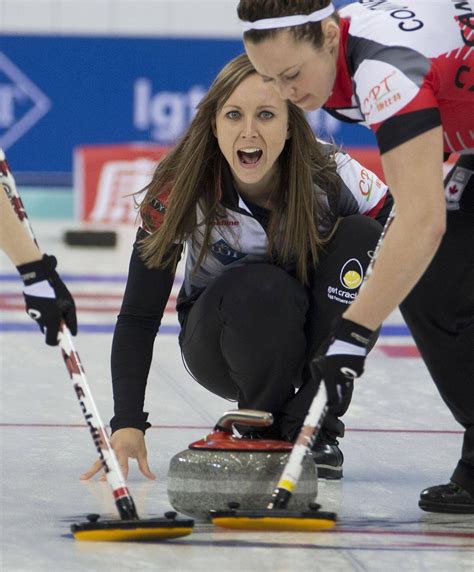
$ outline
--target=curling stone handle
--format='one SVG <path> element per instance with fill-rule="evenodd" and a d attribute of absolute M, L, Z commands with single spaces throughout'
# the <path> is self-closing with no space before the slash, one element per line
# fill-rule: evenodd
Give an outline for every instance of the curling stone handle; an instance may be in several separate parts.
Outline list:
<path fill-rule="evenodd" d="M 271 413 L 263 411 L 247 409 L 242 409 L 238 410 L 231 410 L 224 413 L 218 421 L 215 427 L 216 430 L 221 429 L 229 431 L 231 430 L 234 423 L 237 423 L 254 427 L 267 427 L 273 424 L 273 416 Z"/>

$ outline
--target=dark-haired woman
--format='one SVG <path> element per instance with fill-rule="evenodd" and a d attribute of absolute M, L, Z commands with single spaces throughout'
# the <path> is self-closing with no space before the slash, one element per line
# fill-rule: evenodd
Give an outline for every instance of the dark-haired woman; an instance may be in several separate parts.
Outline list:
<path fill-rule="evenodd" d="M 239 0 L 238 12 L 245 28 L 244 41 L 248 55 L 265 82 L 276 87 L 279 94 L 307 111 L 322 107 L 343 121 L 363 123 L 375 132 L 382 157 L 385 178 L 395 199 L 397 214 L 381 250 L 374 272 L 360 296 L 333 328 L 334 342 L 312 365 L 316 380 L 324 377 L 332 405 L 342 399 L 346 390 L 352 391 L 353 379 L 362 374 L 370 335 L 398 304 L 440 394 L 465 432 L 462 456 L 448 484 L 425 489 L 418 505 L 426 511 L 474 513 L 474 99 L 474 4 L 449 0 L 362 0 L 336 12 L 329 0 Z M 462 154 L 443 183 L 443 161 L 451 153 Z"/>

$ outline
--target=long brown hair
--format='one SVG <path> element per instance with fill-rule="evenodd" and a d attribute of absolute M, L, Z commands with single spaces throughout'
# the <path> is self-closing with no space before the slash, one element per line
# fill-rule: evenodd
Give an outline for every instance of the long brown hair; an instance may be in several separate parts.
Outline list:
<path fill-rule="evenodd" d="M 237 9 L 238 15 L 241 21 L 252 22 L 261 19 L 297 15 L 306 15 L 328 6 L 331 0 L 240 0 Z M 280 32 L 285 30 L 290 32 L 296 41 L 308 41 L 316 48 L 320 48 L 324 41 L 324 36 L 322 30 L 321 22 L 310 23 L 286 28 L 282 28 L 263 30 L 250 30 L 244 33 L 244 39 L 256 44 L 266 39 L 275 37 Z M 339 17 L 335 11 L 331 17 L 339 22 Z"/>
<path fill-rule="evenodd" d="M 220 150 L 212 128 L 216 115 L 240 83 L 249 76 L 256 72 L 245 53 L 232 60 L 220 71 L 206 95 L 199 103 L 195 117 L 181 140 L 156 167 L 152 180 L 145 189 L 146 195 L 140 206 L 140 213 L 146 227 L 153 228 L 153 223 L 150 213 L 157 200 L 167 201 L 167 208 L 160 228 L 142 242 L 142 255 L 148 267 L 161 267 L 177 263 L 179 251 L 171 246 L 194 236 L 198 231 L 203 237 L 202 247 L 196 264 L 197 268 L 207 254 L 213 226 L 223 208 L 219 202 L 220 196 L 222 169 L 225 159 Z M 279 158 L 280 174 L 275 207 L 271 212 L 268 233 L 268 252 L 273 262 L 284 265 L 296 260 L 296 274 L 303 283 L 308 282 L 308 264 L 315 268 L 318 261 L 319 250 L 324 241 L 318 232 L 317 219 L 323 215 L 315 185 L 327 192 L 338 192 L 338 181 L 334 156 L 322 151 L 322 146 L 316 139 L 302 111 L 288 101 L 288 124 L 291 134 Z M 198 203 L 204 217 L 202 224 L 197 223 L 196 208 Z M 169 193 L 168 199 L 162 198 Z"/>

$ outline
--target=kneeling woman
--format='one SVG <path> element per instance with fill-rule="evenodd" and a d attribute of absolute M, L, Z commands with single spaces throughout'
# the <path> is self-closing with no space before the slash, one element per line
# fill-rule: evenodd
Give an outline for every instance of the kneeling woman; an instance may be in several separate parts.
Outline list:
<path fill-rule="evenodd" d="M 147 463 L 144 434 L 149 425 L 143 406 L 154 342 L 173 283 L 176 266 L 185 243 L 187 247 L 185 278 L 176 304 L 181 328 L 179 339 L 185 363 L 197 382 L 216 395 L 238 402 L 238 407 L 271 411 L 276 421 L 265 436 L 293 440 L 309 408 L 311 391 L 296 391 L 311 384 L 307 364 L 319 344 L 327 337 L 332 320 L 354 299 L 392 203 L 386 187 L 354 159 L 315 139 L 302 111 L 278 96 L 269 84 L 264 83 L 245 55 L 238 56 L 222 69 L 198 107 L 197 114 L 180 143 L 158 164 L 139 211 L 143 220 L 132 254 L 126 291 L 114 335 L 112 353 L 112 372 L 115 414 L 111 421 L 113 446 L 126 473 L 129 457 L 136 458 L 143 473 L 153 479 Z M 338 478 L 342 477 L 342 455 L 335 438 L 343 436 L 344 426 L 339 418 L 347 411 L 348 401 L 341 410 L 329 412 L 313 454 L 322 477 Z M 360 190 L 364 178 L 373 180 L 370 193 Z M 101 466 L 96 463 L 82 478 L 91 477 Z"/>

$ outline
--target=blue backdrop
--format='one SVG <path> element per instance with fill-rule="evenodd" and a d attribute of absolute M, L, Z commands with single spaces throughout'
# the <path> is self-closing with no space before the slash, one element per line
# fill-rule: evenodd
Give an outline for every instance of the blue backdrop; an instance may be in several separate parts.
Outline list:
<path fill-rule="evenodd" d="M 72 151 L 75 146 L 82 144 L 140 141 L 165 143 L 173 143 L 187 126 L 197 103 L 220 68 L 230 59 L 243 51 L 241 40 L 205 39 L 159 39 L 23 36 L 3 36 L 0 40 L 0 145 L 7 150 L 11 164 L 17 172 L 70 173 L 72 169 Z M 332 136 L 336 141 L 349 145 L 374 145 L 374 139 L 370 131 L 361 127 L 342 124 L 323 112 L 317 112 L 310 117 L 314 128 Z"/>

